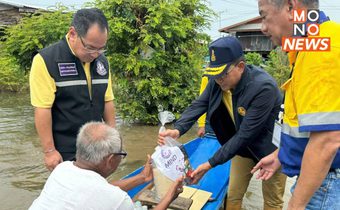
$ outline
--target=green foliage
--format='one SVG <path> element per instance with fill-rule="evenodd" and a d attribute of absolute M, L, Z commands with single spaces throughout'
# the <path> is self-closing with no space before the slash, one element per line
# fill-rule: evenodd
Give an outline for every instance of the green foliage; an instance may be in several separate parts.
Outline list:
<path fill-rule="evenodd" d="M 0 90 L 3 91 L 11 91 L 20 92 L 20 91 L 28 89 L 28 75 L 27 75 L 22 71 L 20 71 L 20 68 L 17 64 L 16 60 L 14 58 L 7 55 L 2 52 L 0 54 Z"/>
<path fill-rule="evenodd" d="M 270 52 L 268 59 L 265 64 L 265 70 L 274 77 L 280 87 L 289 77 L 290 71 L 289 67 L 289 63 L 287 55 L 285 52 L 281 51 L 282 50 L 278 48 Z"/>
<path fill-rule="evenodd" d="M 178 0 L 174 1 L 146 0 L 105 0 L 96 2 L 97 7 L 103 10 L 109 21 L 110 31 L 109 35 L 107 56 L 114 74 L 115 94 L 119 112 L 124 118 L 132 121 L 153 124 L 158 123 L 157 115 L 158 111 L 157 107 L 161 105 L 164 109 L 172 111 L 178 116 L 198 94 L 202 63 L 207 46 L 199 43 L 208 42 L 208 36 L 199 32 L 207 23 L 207 19 L 211 12 L 201 0 Z"/>
<path fill-rule="evenodd" d="M 60 39 L 65 35 L 68 30 L 69 25 L 71 21 L 72 13 L 65 12 L 66 8 L 61 6 L 57 6 L 57 10 L 53 12 L 49 12 L 39 11 L 33 14 L 28 15 L 21 20 L 19 24 L 11 26 L 6 29 L 6 33 L 5 40 L 3 44 L 3 47 L 6 53 L 15 58 L 23 71 L 28 71 L 30 67 L 33 56 L 35 55 L 37 51 Z"/>
<path fill-rule="evenodd" d="M 280 87 L 288 78 L 290 73 L 289 64 L 288 58 L 285 52 L 284 52 L 279 48 L 278 48 L 271 51 L 266 61 L 263 61 L 263 60 L 262 56 L 258 53 L 253 52 L 251 53 L 246 53 L 245 57 L 247 64 L 250 64 L 263 67 L 265 71 L 267 71 L 277 82 Z"/>
<path fill-rule="evenodd" d="M 263 64 L 263 56 L 262 58 L 261 54 L 254 52 L 250 52 L 245 54 L 245 59 L 247 64 L 252 65 L 259 66 Z"/>

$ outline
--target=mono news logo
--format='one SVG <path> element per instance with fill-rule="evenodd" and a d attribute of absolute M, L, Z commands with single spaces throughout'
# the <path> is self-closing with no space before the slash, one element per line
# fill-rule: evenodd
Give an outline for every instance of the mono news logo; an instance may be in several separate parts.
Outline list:
<path fill-rule="evenodd" d="M 293 37 L 282 37 L 282 50 L 287 51 L 330 51 L 330 37 L 319 37 L 320 31 L 320 26 L 319 21 L 320 15 L 319 10 L 306 10 L 301 9 L 292 11 L 293 17 Z"/>

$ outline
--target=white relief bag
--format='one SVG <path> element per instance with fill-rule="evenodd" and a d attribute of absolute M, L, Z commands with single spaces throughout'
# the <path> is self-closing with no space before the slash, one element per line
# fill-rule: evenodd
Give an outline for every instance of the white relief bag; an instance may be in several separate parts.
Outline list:
<path fill-rule="evenodd" d="M 170 137 L 165 137 L 165 145 L 156 147 L 155 152 L 151 155 L 153 162 L 158 169 L 166 176 L 170 179 L 174 181 L 179 177 L 183 175 L 184 165 L 184 155 L 180 148 L 181 144 L 174 139 Z M 166 123 L 171 122 L 175 119 L 174 115 L 168 111 L 164 111 L 159 113 L 159 118 L 162 124 L 160 128 L 159 132 L 162 132 L 166 130 L 164 126 Z"/>
<path fill-rule="evenodd" d="M 151 157 L 152 158 L 153 168 L 154 181 L 157 197 L 161 198 L 165 195 L 172 184 L 176 179 L 183 175 L 185 164 L 185 160 L 184 162 L 185 157 L 183 153 L 180 148 L 181 144 L 174 139 L 170 137 L 165 137 L 165 145 L 156 147 L 154 152 Z M 167 123 L 172 122 L 175 118 L 171 112 L 167 111 L 164 111 L 159 113 L 158 117 L 162 125 L 159 131 L 160 133 L 167 129 L 163 126 Z"/>

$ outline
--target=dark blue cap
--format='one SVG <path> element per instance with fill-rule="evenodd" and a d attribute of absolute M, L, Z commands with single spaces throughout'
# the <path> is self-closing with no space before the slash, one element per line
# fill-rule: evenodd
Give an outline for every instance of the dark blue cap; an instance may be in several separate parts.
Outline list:
<path fill-rule="evenodd" d="M 243 56 L 243 52 L 241 44 L 238 39 L 232 36 L 228 36 L 226 37 L 222 37 L 214 41 L 209 45 L 209 49 L 210 61 L 209 65 L 206 69 L 204 73 L 204 76 L 215 79 L 221 76 L 228 71 L 228 70 L 233 63 L 237 60 Z"/>

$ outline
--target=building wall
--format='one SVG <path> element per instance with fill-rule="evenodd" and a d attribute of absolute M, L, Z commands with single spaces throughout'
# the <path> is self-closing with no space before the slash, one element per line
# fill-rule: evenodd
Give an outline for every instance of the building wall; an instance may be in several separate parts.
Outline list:
<path fill-rule="evenodd" d="M 274 46 L 269 38 L 259 31 L 255 32 L 238 32 L 236 33 L 236 37 L 239 39 L 242 44 L 243 50 L 246 52 L 257 52 L 263 55 L 267 55 L 270 51 L 274 49 Z"/>
<path fill-rule="evenodd" d="M 0 4 L 0 27 L 6 26 L 9 25 L 17 24 L 23 15 L 24 14 L 33 13 L 37 11 L 37 8 L 35 8 L 27 6 L 16 5 L 12 5 L 1 3 Z"/>
<path fill-rule="evenodd" d="M 16 24 L 19 21 L 20 17 L 19 9 L 17 8 L 2 4 L 0 4 L 0 26 Z"/>

